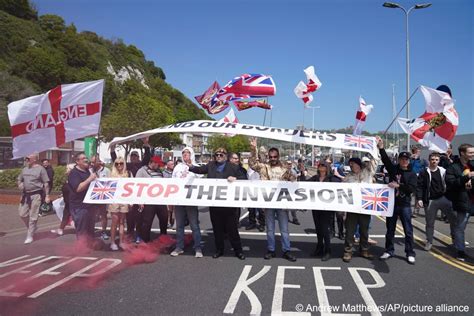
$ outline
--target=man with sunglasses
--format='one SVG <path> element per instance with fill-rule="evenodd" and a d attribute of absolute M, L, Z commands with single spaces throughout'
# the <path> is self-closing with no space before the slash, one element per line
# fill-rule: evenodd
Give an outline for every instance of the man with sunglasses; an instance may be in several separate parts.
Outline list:
<path fill-rule="evenodd" d="M 251 148 L 251 157 L 249 160 L 249 167 L 259 173 L 262 180 L 285 181 L 296 181 L 296 176 L 292 174 L 290 169 L 283 165 L 279 159 L 279 152 L 277 148 L 271 148 L 268 152 L 269 163 L 263 163 L 257 161 L 258 154 L 257 149 L 257 142 L 256 138 L 252 138 L 250 142 Z M 289 218 L 288 210 L 278 209 L 268 209 L 264 209 L 267 232 L 267 251 L 263 258 L 268 260 L 275 257 L 275 214 L 277 215 L 278 219 L 281 236 L 283 256 L 282 257 L 292 262 L 298 260 L 290 252 L 290 243 L 288 226 Z"/>
<path fill-rule="evenodd" d="M 75 159 L 75 166 L 68 175 L 69 195 L 69 200 L 70 212 L 74 221 L 76 232 L 76 237 L 79 241 L 90 244 L 94 236 L 95 212 L 92 206 L 83 202 L 89 186 L 89 184 L 97 178 L 97 174 L 89 170 L 90 162 L 83 152 L 76 154 Z"/>
<path fill-rule="evenodd" d="M 233 249 L 236 257 L 241 260 L 245 259 L 242 248 L 241 241 L 238 229 L 238 208 L 232 207 L 210 207 L 210 216 L 214 235 L 216 251 L 212 258 L 220 258 L 224 253 L 225 244 L 224 244 L 226 232 Z M 189 171 L 198 174 L 207 174 L 207 178 L 214 179 L 226 179 L 231 182 L 237 179 L 245 180 L 245 175 L 239 170 L 238 166 L 227 161 L 227 151 L 223 148 L 219 148 L 215 150 L 214 157 L 216 159 L 203 166 L 194 166 L 190 163 L 187 163 L 189 167 Z"/>
<path fill-rule="evenodd" d="M 17 179 L 18 188 L 22 191 L 22 196 L 19 208 L 19 214 L 27 228 L 27 236 L 24 242 L 25 244 L 29 244 L 33 242 L 33 235 L 36 232 L 40 206 L 44 198 L 46 203 L 50 203 L 49 192 L 49 179 L 46 171 L 37 161 L 37 155 L 33 154 L 25 158 L 26 166 L 19 175 Z"/>
<path fill-rule="evenodd" d="M 416 194 L 417 206 L 421 208 L 425 207 L 426 223 L 426 243 L 424 248 L 427 252 L 432 248 L 435 220 L 438 209 L 442 209 L 442 214 L 448 214 L 451 210 L 452 206 L 450 201 L 445 197 L 446 185 L 445 181 L 446 169 L 440 166 L 439 167 L 440 157 L 440 153 L 434 152 L 429 155 L 429 165 L 426 169 L 421 171 L 418 177 L 418 182 L 416 190 Z"/>

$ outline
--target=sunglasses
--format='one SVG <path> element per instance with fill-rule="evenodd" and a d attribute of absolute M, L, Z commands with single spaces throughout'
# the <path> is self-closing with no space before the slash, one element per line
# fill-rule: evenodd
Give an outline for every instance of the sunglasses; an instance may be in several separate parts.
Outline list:
<path fill-rule="evenodd" d="M 218 157 L 224 157 L 225 155 L 225 153 L 215 153 L 215 156 Z"/>
<path fill-rule="evenodd" d="M 124 165 L 124 163 L 122 162 L 117 162 L 119 163 L 115 163 L 115 166 Z"/>

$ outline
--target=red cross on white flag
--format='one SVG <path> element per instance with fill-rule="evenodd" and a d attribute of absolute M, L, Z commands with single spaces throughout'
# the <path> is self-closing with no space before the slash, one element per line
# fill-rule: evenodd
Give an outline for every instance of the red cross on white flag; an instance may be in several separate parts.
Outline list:
<path fill-rule="evenodd" d="M 101 115 L 104 80 L 62 85 L 56 87 L 44 94 L 31 97 L 10 103 L 8 107 L 8 114 L 11 126 L 13 145 L 13 158 L 15 159 L 56 147 L 73 140 L 98 133 Z"/>

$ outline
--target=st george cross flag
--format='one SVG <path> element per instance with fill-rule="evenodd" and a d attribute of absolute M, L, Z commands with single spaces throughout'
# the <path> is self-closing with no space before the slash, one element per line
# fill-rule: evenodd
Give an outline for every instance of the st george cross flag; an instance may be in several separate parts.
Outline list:
<path fill-rule="evenodd" d="M 231 108 L 227 114 L 226 114 L 222 120 L 223 122 L 230 123 L 239 123 L 239 122 L 232 108 Z"/>
<path fill-rule="evenodd" d="M 305 69 L 304 69 L 308 82 L 307 84 L 308 92 L 314 92 L 320 88 L 322 84 L 317 76 L 316 77 L 314 66 L 310 66 Z"/>
<path fill-rule="evenodd" d="M 448 148 L 457 131 L 459 121 L 458 114 L 455 109 L 453 100 L 449 94 L 444 92 L 427 87 L 421 85 L 420 89 L 425 99 L 425 112 L 418 118 L 410 120 L 402 118 L 398 119 L 399 124 L 406 133 L 410 134 L 411 138 L 420 144 L 427 147 L 431 150 L 444 153 Z"/>
<path fill-rule="evenodd" d="M 322 84 L 317 76 L 316 77 L 314 66 L 308 66 L 304 71 L 306 75 L 307 79 L 307 85 L 302 81 L 300 81 L 294 90 L 296 96 L 302 100 L 306 106 L 313 101 L 313 97 L 311 93 L 316 91 L 320 88 Z"/>
<path fill-rule="evenodd" d="M 373 109 L 373 105 L 370 105 L 372 104 L 367 105 L 364 99 L 360 96 L 359 99 L 359 108 L 356 114 L 356 119 L 354 127 L 353 135 L 361 135 L 363 126 L 364 126 L 367 117 Z"/>
<path fill-rule="evenodd" d="M 313 100 L 313 97 L 311 93 L 310 92 L 309 93 L 306 85 L 304 82 L 300 81 L 294 90 L 296 96 L 301 99 L 304 103 L 305 106 L 310 104 Z"/>
<path fill-rule="evenodd" d="M 56 147 L 73 140 L 98 133 L 101 115 L 104 80 L 62 85 L 56 87 L 44 94 L 31 97 L 10 103 L 8 107 L 8 114 L 10 122 L 13 141 L 13 158 L 15 159 Z"/>

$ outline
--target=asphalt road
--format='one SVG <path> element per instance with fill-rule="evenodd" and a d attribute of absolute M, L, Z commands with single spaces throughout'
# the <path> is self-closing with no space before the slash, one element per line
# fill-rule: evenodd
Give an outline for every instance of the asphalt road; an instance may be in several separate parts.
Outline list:
<path fill-rule="evenodd" d="M 23 246 L 25 232 L 14 206 L 0 206 L 0 315 L 162 315 L 281 314 L 296 312 L 327 315 L 331 307 L 333 313 L 371 315 L 425 315 L 431 312 L 440 315 L 472 315 L 474 310 L 472 295 L 474 268 L 473 262 L 459 263 L 450 256 L 454 254 L 449 245 L 449 225 L 440 221 L 436 221 L 437 239 L 431 252 L 424 251 L 422 241 L 416 244 L 416 265 L 410 265 L 405 261 L 402 238 L 397 238 L 396 256 L 388 261 L 368 260 L 355 256 L 348 265 L 341 260 L 343 249 L 342 241 L 333 237 L 333 258 L 325 263 L 309 255 L 316 246 L 311 212 L 298 213 L 302 226 L 290 225 L 292 252 L 299 258 L 295 263 L 280 258 L 281 252 L 272 260 L 263 260 L 266 247 L 265 235 L 255 230 L 247 231 L 241 227 L 241 237 L 247 259 L 242 261 L 234 257 L 229 244 L 226 256 L 212 260 L 213 244 L 209 215 L 205 209 L 201 210 L 200 217 L 205 258 L 194 258 L 191 248 L 177 258 L 169 256 L 169 240 L 163 239 L 148 246 L 142 245 L 125 251 L 113 252 L 108 249 L 109 242 L 97 245 L 97 250 L 87 251 L 76 246 L 74 232 L 70 229 L 60 238 L 48 232 L 60 222 L 53 215 L 40 218 L 40 231 L 34 243 Z M 370 235 L 379 243 L 370 249 L 376 256 L 383 253 L 385 225 L 382 219 L 373 217 Z M 466 240 L 474 244 L 472 218 L 466 232 Z M 414 219 L 416 225 L 423 229 L 424 219 L 422 214 Z M 415 228 L 415 234 L 420 241 L 424 240 L 424 232 Z M 474 248 L 467 247 L 468 254 L 474 258 Z M 246 225 L 247 219 L 242 218 L 242 224 Z M 402 237 L 402 231 L 397 231 L 397 235 Z"/>

